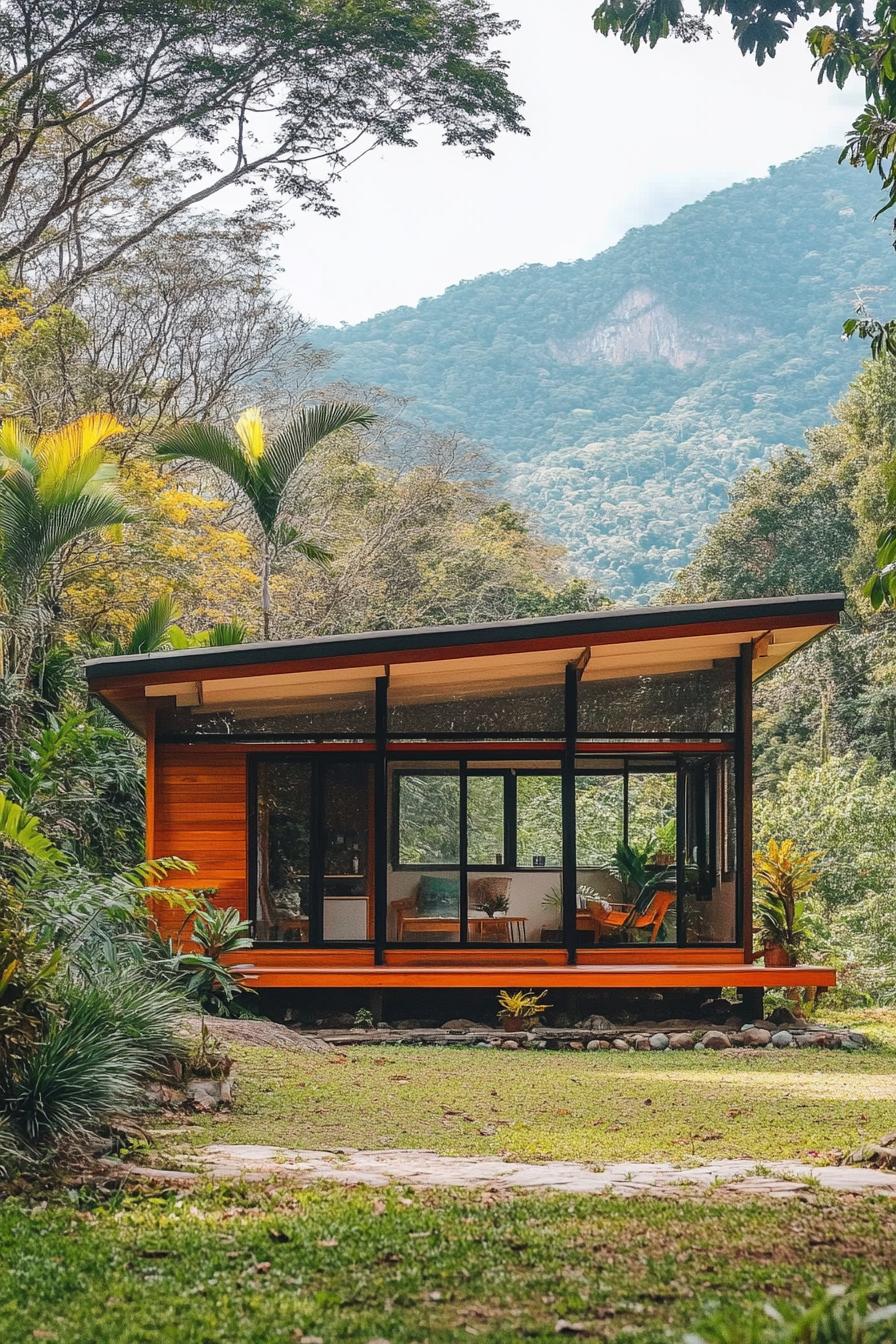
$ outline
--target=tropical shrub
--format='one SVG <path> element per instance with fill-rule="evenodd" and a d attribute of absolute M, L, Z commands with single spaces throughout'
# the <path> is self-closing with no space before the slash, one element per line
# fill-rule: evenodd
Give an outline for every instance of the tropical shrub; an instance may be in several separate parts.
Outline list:
<path fill-rule="evenodd" d="M 171 964 L 177 969 L 187 971 L 186 992 L 208 1012 L 226 1016 L 237 1011 L 236 999 L 239 994 L 254 992 L 243 982 L 247 966 L 226 964 L 222 958 L 252 948 L 252 943 L 248 935 L 249 925 L 234 908 L 220 908 L 210 905 L 196 914 L 192 922 L 191 933 L 193 941 L 199 945 L 200 952 L 172 952 Z"/>
<path fill-rule="evenodd" d="M 795 956 L 806 935 L 808 924 L 805 898 L 818 881 L 819 871 L 816 865 L 820 856 L 817 851 L 804 852 L 797 849 L 795 841 L 791 839 L 780 841 L 770 839 L 766 848 L 755 853 L 753 859 L 754 879 L 757 889 L 754 899 L 755 928 L 762 947 L 782 947 Z"/>

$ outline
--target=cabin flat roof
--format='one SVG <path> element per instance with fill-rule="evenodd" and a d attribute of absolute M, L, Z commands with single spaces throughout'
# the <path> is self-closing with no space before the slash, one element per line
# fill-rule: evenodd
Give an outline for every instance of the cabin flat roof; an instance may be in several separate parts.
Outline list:
<path fill-rule="evenodd" d="M 143 678 L 152 674 L 279 663 L 327 660 L 337 664 L 340 658 L 375 655 L 387 663 L 389 655 L 485 645 L 496 653 L 495 645 L 542 644 L 569 639 L 572 643 L 615 634 L 670 630 L 700 634 L 699 627 L 764 628 L 764 622 L 793 618 L 794 626 L 835 624 L 846 602 L 844 593 L 831 593 L 664 606 L 609 607 L 595 611 L 467 625 L 442 626 L 333 635 L 98 658 L 84 664 L 89 685 L 123 677 Z"/>
<path fill-rule="evenodd" d="M 578 665 L 582 684 L 663 675 L 698 673 L 737 658 L 749 647 L 754 682 L 837 623 L 845 601 L 843 594 L 818 595 L 657 607 L 622 608 L 483 624 L 382 631 L 93 659 L 85 666 L 89 688 L 138 732 L 145 731 L 153 706 L 173 705 L 198 717 L 225 711 L 243 719 L 300 712 L 311 716 L 340 696 L 372 695 L 378 678 L 388 677 L 390 702 L 397 705 L 487 695 L 562 683 L 567 666 Z"/>

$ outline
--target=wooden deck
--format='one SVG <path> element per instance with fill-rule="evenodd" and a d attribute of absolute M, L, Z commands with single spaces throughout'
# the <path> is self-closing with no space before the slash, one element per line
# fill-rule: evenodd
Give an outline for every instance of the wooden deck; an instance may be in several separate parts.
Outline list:
<path fill-rule="evenodd" d="M 786 968 L 718 962 L 669 963 L 552 965 L 537 961 L 502 961 L 497 964 L 396 964 L 376 965 L 305 964 L 286 953 L 276 957 L 268 953 L 263 963 L 256 963 L 245 978 L 254 988 L 332 988 L 353 989 L 470 988 L 493 989 L 507 988 L 628 989 L 720 988 L 829 987 L 836 983 L 836 974 L 831 968 L 808 965 Z"/>

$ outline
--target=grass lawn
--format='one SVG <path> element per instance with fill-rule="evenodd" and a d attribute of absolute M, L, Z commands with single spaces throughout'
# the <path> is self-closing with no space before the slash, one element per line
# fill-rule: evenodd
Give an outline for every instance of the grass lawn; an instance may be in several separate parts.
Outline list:
<path fill-rule="evenodd" d="M 555 1340 L 560 1319 L 582 1326 L 579 1337 L 633 1344 L 674 1344 L 720 1302 L 746 1314 L 770 1297 L 807 1300 L 824 1285 L 880 1286 L 896 1296 L 896 1200 L 807 1193 L 783 1203 L 715 1192 L 660 1199 L 327 1187 L 300 1189 L 274 1182 L 265 1185 L 204 1187 L 178 1193 L 156 1189 L 0 1202 L 0 1339 L 80 1344 L 295 1344 L 309 1340 L 332 1344 L 431 1344 L 477 1338 L 488 1344 Z M 868 1019 L 876 1048 L 857 1054 L 809 1050 L 743 1054 L 530 1052 L 362 1046 L 329 1057 L 238 1047 L 238 1095 L 232 1114 L 195 1118 L 158 1137 L 159 1156 L 215 1140 L 301 1147 L 422 1147 L 455 1154 L 506 1154 L 521 1158 L 702 1160 L 711 1156 L 821 1159 L 893 1127 L 896 1097 L 896 1012 Z"/>
<path fill-rule="evenodd" d="M 472 1195 L 402 1191 L 252 1189 L 131 1196 L 93 1208 L 54 1204 L 29 1210 L 10 1200 L 0 1208 L 0 1317 L 3 1339 L 56 1341 L 60 1344 L 293 1344 L 308 1337 L 330 1344 L 408 1344 L 477 1338 L 491 1344 L 554 1340 L 559 1319 L 586 1326 L 581 1338 L 670 1344 L 717 1302 L 756 1309 L 767 1296 L 808 1299 L 818 1286 L 838 1283 L 890 1285 L 896 1264 L 896 1201 L 876 1199 L 831 1200 L 819 1195 L 784 1203 L 683 1197 L 676 1200 Z"/>
<path fill-rule="evenodd" d="M 455 1155 L 506 1154 L 514 1159 L 639 1160 L 670 1160 L 686 1164 L 716 1157 L 826 1161 L 868 1139 L 876 1139 L 896 1125 L 896 1047 L 880 1044 L 864 1052 L 793 1050 L 716 1055 L 711 1053 L 509 1052 L 468 1048 L 358 1046 L 331 1056 L 295 1054 L 272 1049 L 233 1047 L 238 1063 L 237 1103 L 232 1113 L 201 1119 L 178 1133 L 178 1146 L 211 1142 L 260 1143 L 303 1148 L 424 1148 Z M 868 1028 L 880 1040 L 887 1039 L 896 1013 Z"/>

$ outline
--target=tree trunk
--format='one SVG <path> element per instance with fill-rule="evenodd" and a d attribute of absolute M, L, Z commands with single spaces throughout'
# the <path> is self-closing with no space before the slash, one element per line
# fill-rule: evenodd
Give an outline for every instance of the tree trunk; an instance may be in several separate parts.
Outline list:
<path fill-rule="evenodd" d="M 261 575 L 262 587 L 262 613 L 263 639 L 268 642 L 271 632 L 271 602 L 270 587 L 271 565 L 271 554 L 269 537 L 265 534 L 262 541 L 262 571 Z"/>

